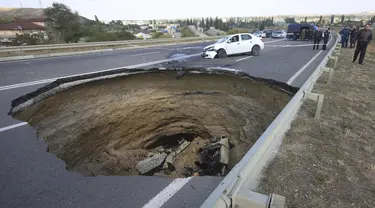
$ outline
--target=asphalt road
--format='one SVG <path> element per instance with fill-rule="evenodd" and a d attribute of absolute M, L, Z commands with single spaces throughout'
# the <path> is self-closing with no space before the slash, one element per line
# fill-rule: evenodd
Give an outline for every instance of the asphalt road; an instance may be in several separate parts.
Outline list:
<path fill-rule="evenodd" d="M 54 207 L 127 207 L 132 208 L 141 207 L 150 203 L 148 207 L 160 207 L 155 205 L 158 204 L 164 208 L 189 207 L 199 207 L 220 182 L 222 178 L 212 177 L 196 177 L 176 185 L 172 179 L 161 177 L 142 177 L 138 176 L 126 177 L 110 176 L 84 177 L 77 173 L 66 171 L 64 162 L 58 159 L 52 154 L 46 152 L 47 145 L 37 139 L 35 130 L 26 125 L 13 128 L 11 126 L 20 122 L 11 118 L 7 114 L 10 108 L 10 103 L 14 98 L 34 90 L 48 83 L 48 79 L 126 66 L 132 66 L 142 64 L 142 68 L 165 67 L 172 67 L 167 61 L 174 57 L 197 54 L 209 43 L 190 44 L 118 51 L 86 55 L 4 62 L 0 62 L 0 198 L 0 207 L 25 207 L 29 208 Z M 225 59 L 202 59 L 199 55 L 180 60 L 179 65 L 197 67 L 222 67 L 247 71 L 254 76 L 273 79 L 291 84 L 300 87 L 324 57 L 328 51 L 312 51 L 311 42 L 276 40 L 268 39 L 260 56 L 256 57 L 245 55 L 229 57 Z M 169 199 L 170 191 L 174 197 Z M 333 46 L 333 40 L 328 49 Z M 167 192 L 161 191 L 168 188 Z"/>

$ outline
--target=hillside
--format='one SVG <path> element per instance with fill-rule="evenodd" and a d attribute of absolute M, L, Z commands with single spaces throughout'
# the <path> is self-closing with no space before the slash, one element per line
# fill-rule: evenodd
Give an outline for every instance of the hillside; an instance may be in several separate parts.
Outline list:
<path fill-rule="evenodd" d="M 45 9 L 37 8 L 0 8 L 0 19 L 6 19 L 16 17 L 18 17 L 22 19 L 37 18 L 43 17 L 45 16 L 43 10 Z M 82 23 L 88 22 L 91 21 L 91 20 L 85 17 L 81 16 L 80 15 L 80 19 Z"/>

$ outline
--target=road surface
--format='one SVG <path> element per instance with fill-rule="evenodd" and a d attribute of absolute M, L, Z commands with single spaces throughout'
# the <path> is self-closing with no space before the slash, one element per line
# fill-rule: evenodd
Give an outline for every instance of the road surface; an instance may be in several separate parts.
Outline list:
<path fill-rule="evenodd" d="M 171 46 L 165 46 L 74 56 L 37 59 L 18 61 L 0 62 L 0 192 L 0 207 L 25 207 L 29 208 L 54 207 L 127 207 L 131 208 L 142 207 L 161 207 L 166 208 L 187 207 L 191 208 L 199 207 L 220 182 L 222 178 L 214 177 L 199 177 L 175 180 L 163 177 L 148 177 L 134 176 L 128 177 L 110 176 L 84 177 L 77 173 L 65 171 L 65 163 L 46 151 L 47 147 L 42 141 L 38 141 L 34 130 L 27 125 L 18 125 L 20 122 L 9 117 L 7 113 L 10 109 L 10 104 L 13 99 L 19 96 L 32 91 L 44 85 L 54 78 L 109 69 L 120 67 L 141 65 L 141 68 L 172 67 L 166 62 L 174 57 L 190 55 L 196 56 L 180 60 L 180 65 L 195 67 L 222 67 L 243 70 L 254 76 L 273 79 L 300 87 L 324 57 L 328 51 L 312 51 L 311 42 L 306 42 L 266 39 L 265 48 L 258 57 L 244 55 L 212 60 L 200 58 L 199 54 L 208 43 L 200 43 Z M 333 40 L 327 49 L 332 48 Z"/>

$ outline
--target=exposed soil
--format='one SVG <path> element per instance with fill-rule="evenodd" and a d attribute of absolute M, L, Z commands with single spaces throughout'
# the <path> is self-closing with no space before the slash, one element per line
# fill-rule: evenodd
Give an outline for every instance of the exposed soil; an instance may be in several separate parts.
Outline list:
<path fill-rule="evenodd" d="M 58 93 L 18 113 L 15 117 L 21 120 L 26 121 L 38 130 L 38 136 L 46 141 L 50 151 L 66 162 L 67 169 L 77 171 L 87 176 L 92 175 L 130 175 L 139 174 L 135 167 L 136 163 L 146 158 L 159 146 L 174 146 L 178 144 L 177 140 L 183 138 L 192 142 L 186 149 L 177 156 L 175 164 L 176 170 L 169 175 L 173 177 L 183 177 L 184 166 L 193 166 L 195 157 L 198 149 L 214 136 L 228 136 L 234 145 L 230 153 L 229 162 L 229 168 L 233 167 L 254 143 L 291 98 L 291 95 L 275 88 L 261 84 L 257 81 L 239 76 L 211 74 L 187 74 L 181 80 L 176 80 L 176 72 L 169 71 L 120 77 L 83 84 Z"/>
<path fill-rule="evenodd" d="M 314 87 L 314 91 L 325 95 L 321 118 L 317 120 L 313 118 L 317 103 L 306 101 L 285 138 L 278 154 L 266 170 L 258 191 L 266 194 L 275 193 L 285 196 L 288 207 L 337 208 L 357 207 L 362 208 L 366 207 L 371 208 L 375 207 L 375 89 L 375 62 L 374 57 L 368 54 L 363 66 L 351 63 L 354 50 L 343 48 L 335 74 L 332 85 L 326 85 L 328 74 L 323 74 Z"/>

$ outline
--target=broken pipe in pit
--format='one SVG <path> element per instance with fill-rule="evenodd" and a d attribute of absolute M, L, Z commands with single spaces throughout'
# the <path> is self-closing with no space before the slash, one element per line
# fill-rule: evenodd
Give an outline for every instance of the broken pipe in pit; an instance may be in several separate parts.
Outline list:
<path fill-rule="evenodd" d="M 10 114 L 17 119 L 27 122 L 37 130 L 39 138 L 44 139 L 50 151 L 65 161 L 68 170 L 77 171 L 84 175 L 167 175 L 171 177 L 183 177 L 187 175 L 221 175 L 229 170 L 239 161 L 288 102 L 297 89 L 274 81 L 255 78 L 240 72 L 215 69 L 189 69 L 183 70 L 184 76 L 176 78 L 177 70 L 160 70 L 124 69 L 61 79 L 14 100 Z M 220 151 L 221 143 L 230 141 L 233 145 L 228 152 Z M 229 141 L 213 140 L 223 136 Z M 227 159 L 219 157 L 223 154 L 228 154 Z"/>

